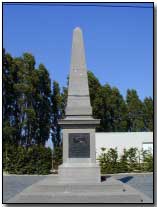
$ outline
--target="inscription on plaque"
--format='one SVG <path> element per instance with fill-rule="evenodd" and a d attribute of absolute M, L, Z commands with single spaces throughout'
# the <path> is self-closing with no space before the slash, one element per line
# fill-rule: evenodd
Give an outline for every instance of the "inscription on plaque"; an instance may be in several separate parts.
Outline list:
<path fill-rule="evenodd" d="M 89 158 L 90 156 L 90 134 L 88 133 L 69 133 L 69 158 Z"/>

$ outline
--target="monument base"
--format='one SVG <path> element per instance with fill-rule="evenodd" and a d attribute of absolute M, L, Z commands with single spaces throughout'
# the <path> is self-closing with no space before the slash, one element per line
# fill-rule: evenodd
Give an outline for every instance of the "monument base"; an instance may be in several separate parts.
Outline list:
<path fill-rule="evenodd" d="M 94 163 L 65 163 L 61 165 L 60 165 L 58 170 L 59 176 L 59 182 L 62 183 L 99 183 L 101 182 L 100 177 L 100 168 L 98 164 Z"/>
<path fill-rule="evenodd" d="M 105 182 L 95 184 L 89 183 L 75 183 L 71 184 L 65 183 L 60 184 L 58 175 L 49 175 L 51 176 L 46 176 L 46 178 L 28 187 L 22 191 L 6 202 L 7 204 L 12 203 L 12 204 L 23 203 L 25 204 L 30 203 L 68 203 L 116 203 L 114 204 L 121 203 L 138 203 L 142 204 L 147 203 L 153 204 L 153 200 L 149 198 L 145 195 L 133 188 L 119 181 L 112 178 L 108 178 Z"/>

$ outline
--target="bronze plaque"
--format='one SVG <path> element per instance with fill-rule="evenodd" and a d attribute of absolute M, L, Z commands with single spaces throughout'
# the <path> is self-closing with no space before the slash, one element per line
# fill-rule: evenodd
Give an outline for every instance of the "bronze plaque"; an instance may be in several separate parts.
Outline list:
<path fill-rule="evenodd" d="M 88 133 L 69 133 L 69 158 L 89 158 L 90 156 L 90 134 Z"/>

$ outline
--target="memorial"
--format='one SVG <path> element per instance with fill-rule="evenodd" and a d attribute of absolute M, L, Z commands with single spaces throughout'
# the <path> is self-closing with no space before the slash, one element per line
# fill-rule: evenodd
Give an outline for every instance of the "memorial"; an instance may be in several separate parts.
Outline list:
<path fill-rule="evenodd" d="M 70 182 L 70 183 L 85 182 L 96 183 L 100 182 L 100 168 L 96 161 L 95 135 L 95 128 L 99 123 L 100 121 L 92 118 L 92 108 L 90 102 L 89 90 L 87 72 L 87 68 L 86 64 L 82 30 L 78 27 L 73 30 L 72 50 L 71 61 L 71 67 L 69 76 L 68 97 L 67 99 L 66 114 L 64 119 L 59 121 L 62 128 L 63 150 L 63 164 L 59 168 L 59 181 L 63 183 Z"/>
<path fill-rule="evenodd" d="M 28 187 L 6 202 L 9 203 L 126 203 L 152 203 L 152 200 L 140 192 L 130 186 L 112 178 L 107 176 L 105 181 L 101 182 L 100 168 L 98 163 L 96 161 L 95 136 L 95 127 L 99 124 L 99 120 L 92 118 L 92 108 L 90 102 L 86 63 L 82 33 L 81 29 L 77 27 L 73 33 L 71 66 L 69 78 L 68 95 L 65 118 L 59 121 L 60 126 L 62 127 L 63 149 L 63 163 L 59 166 L 58 175 L 48 175 L 42 180 Z"/>

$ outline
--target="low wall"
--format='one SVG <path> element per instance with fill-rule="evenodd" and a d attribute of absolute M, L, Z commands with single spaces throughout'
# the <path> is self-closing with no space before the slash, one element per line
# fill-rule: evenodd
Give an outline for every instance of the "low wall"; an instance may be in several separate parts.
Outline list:
<path fill-rule="evenodd" d="M 153 146 L 153 132 L 108 132 L 104 133 L 96 133 L 96 152 L 97 156 L 100 154 L 102 146 L 103 147 L 108 149 L 111 148 L 117 148 L 119 156 L 123 151 L 124 148 L 129 149 L 127 148 L 134 147 L 135 147 L 139 149 L 140 151 L 143 147 L 145 149 L 154 147 Z"/>

